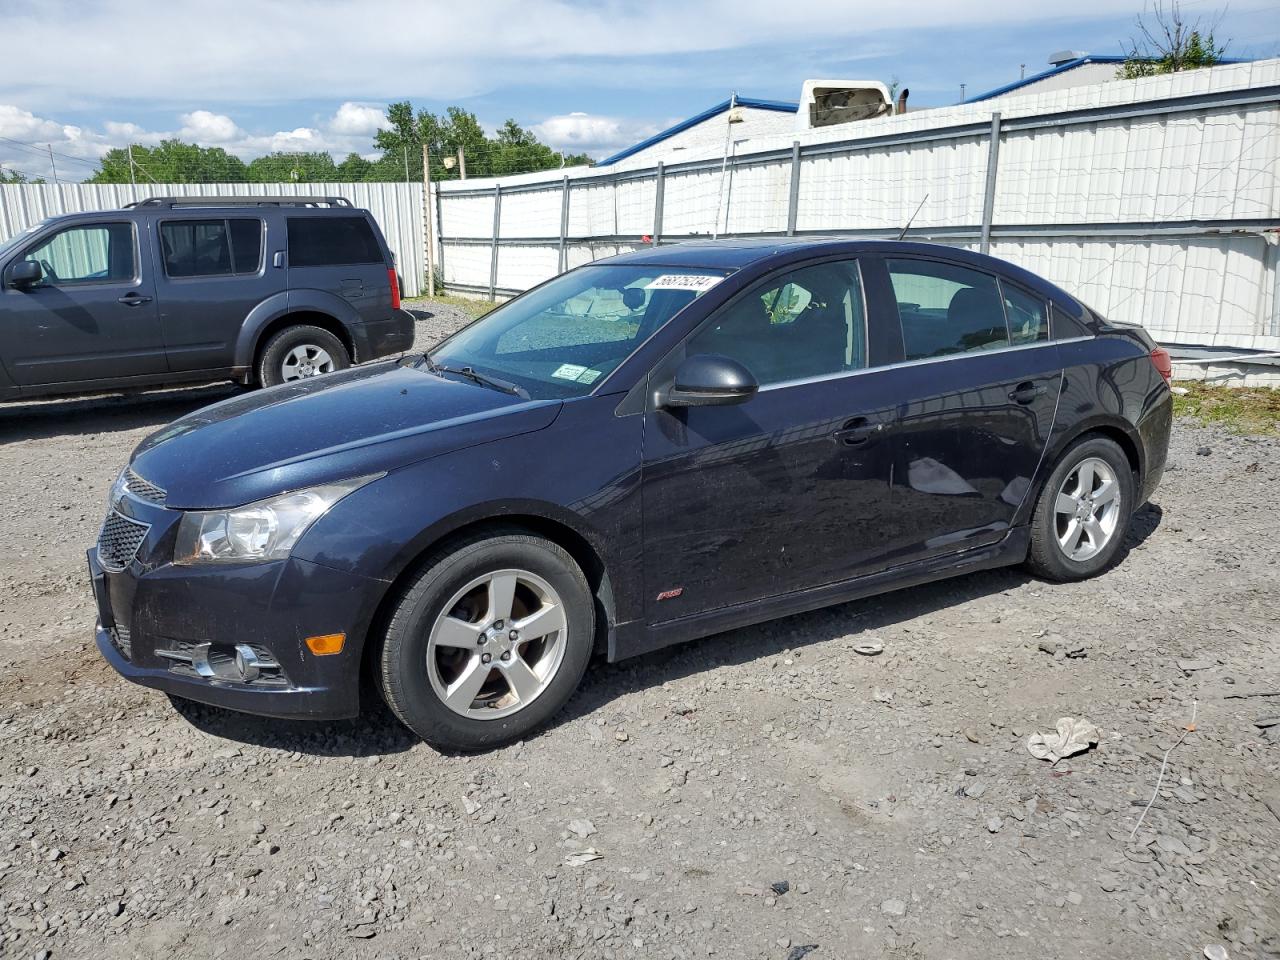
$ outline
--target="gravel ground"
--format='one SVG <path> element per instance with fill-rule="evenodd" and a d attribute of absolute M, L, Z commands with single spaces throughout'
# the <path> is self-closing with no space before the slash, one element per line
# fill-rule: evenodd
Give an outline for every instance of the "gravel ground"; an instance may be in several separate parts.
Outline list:
<path fill-rule="evenodd" d="M 1084 585 L 1046 585 L 1013 570 L 982 573 L 722 635 L 621 664 L 596 666 L 562 717 L 534 739 L 483 756 L 446 757 L 415 741 L 379 708 L 343 724 L 283 723 L 183 705 L 122 681 L 96 656 L 84 567 L 110 481 L 133 445 L 155 427 L 230 390 L 215 386 L 129 398 L 56 401 L 0 409 L 0 702 L 0 957 L 468 957 L 769 958 L 1201 957 L 1207 944 L 1222 944 L 1233 958 L 1280 956 L 1280 725 L 1280 677 L 1275 499 L 1280 471 L 1280 442 L 1218 433 L 1179 423 L 1163 487 L 1134 520 L 1121 566 Z M 1028 755 L 1028 735 L 1052 730 L 1060 717 L 1088 718 L 1102 731 L 1098 747 L 1053 765 Z M 1195 712 L 1195 729 L 1173 750 L 1162 788 L 1135 839 L 1130 838 L 1162 763 Z M 457 326 L 463 314 L 419 305 L 424 341 Z M 851 647 L 874 638 L 885 645 L 880 657 L 857 657 Z"/>

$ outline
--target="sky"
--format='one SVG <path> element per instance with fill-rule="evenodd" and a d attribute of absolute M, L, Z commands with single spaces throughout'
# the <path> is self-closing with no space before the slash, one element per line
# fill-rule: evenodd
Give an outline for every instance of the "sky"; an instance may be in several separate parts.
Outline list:
<path fill-rule="evenodd" d="M 491 130 L 510 117 L 558 149 L 604 157 L 727 98 L 730 92 L 764 99 L 797 100 L 805 78 L 900 80 L 915 107 L 948 104 L 1006 83 L 1048 68 L 1049 54 L 1066 49 L 1103 54 L 1120 54 L 1144 6 L 1142 0 L 996 0 L 898 3 L 822 0 L 449 0 L 313 0 L 305 4 L 280 0 L 42 0 L 37 4 L 0 0 L 4 29 L 0 76 L 0 165 L 32 175 L 77 180 L 90 175 L 106 149 L 173 138 L 222 148 L 245 159 L 276 150 L 375 154 L 372 142 L 387 103 L 405 99 L 436 113 L 453 104 L 472 111 Z M 1184 18 L 1218 22 L 1217 39 L 1229 41 L 1228 57 L 1280 57 L 1280 0 L 1183 0 Z"/>

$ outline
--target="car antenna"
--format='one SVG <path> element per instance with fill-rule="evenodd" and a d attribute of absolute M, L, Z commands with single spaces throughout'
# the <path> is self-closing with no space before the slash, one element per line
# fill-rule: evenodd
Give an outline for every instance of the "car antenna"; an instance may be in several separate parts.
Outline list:
<path fill-rule="evenodd" d="M 899 241 L 903 240 L 912 223 L 924 205 L 930 194 L 926 193 L 900 232 L 896 239 Z"/>

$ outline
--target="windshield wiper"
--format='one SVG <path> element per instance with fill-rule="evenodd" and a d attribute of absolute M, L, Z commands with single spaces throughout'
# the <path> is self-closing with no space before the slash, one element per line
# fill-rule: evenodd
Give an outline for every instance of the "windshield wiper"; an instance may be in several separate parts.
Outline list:
<path fill-rule="evenodd" d="M 453 367 L 437 363 L 433 360 L 429 354 L 424 354 L 424 359 L 429 370 L 434 373 L 446 373 L 464 377 L 475 383 L 526 399 L 530 398 L 526 390 L 511 382 L 481 374 L 469 366 L 460 367 Z"/>

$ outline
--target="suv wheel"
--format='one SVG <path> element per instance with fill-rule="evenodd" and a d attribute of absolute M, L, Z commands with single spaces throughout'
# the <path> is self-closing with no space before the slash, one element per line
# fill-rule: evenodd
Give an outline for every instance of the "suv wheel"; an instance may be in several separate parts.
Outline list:
<path fill-rule="evenodd" d="M 1047 579 L 1061 581 L 1081 580 L 1100 573 L 1114 562 L 1122 544 L 1134 506 L 1134 478 L 1128 458 L 1114 441 L 1095 435 L 1082 438 L 1066 451 L 1041 490 L 1031 522 L 1031 543 L 1027 562 L 1034 573 Z"/>
<path fill-rule="evenodd" d="M 322 328 L 306 325 L 290 326 L 272 336 L 263 350 L 259 361 L 258 380 L 262 386 L 273 386 L 349 368 L 351 362 L 347 350 L 338 338 Z"/>
<path fill-rule="evenodd" d="M 403 591 L 387 627 L 381 653 L 380 678 L 384 698 L 399 720 L 428 742 L 442 749 L 469 750 L 488 748 L 523 737 L 556 713 L 576 690 L 590 658 L 594 635 L 594 604 L 583 572 L 565 551 L 549 540 L 521 534 L 506 534 L 474 540 L 433 557 Z"/>

